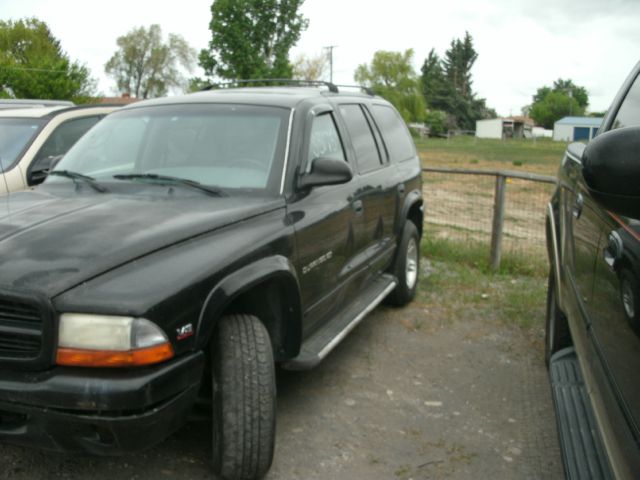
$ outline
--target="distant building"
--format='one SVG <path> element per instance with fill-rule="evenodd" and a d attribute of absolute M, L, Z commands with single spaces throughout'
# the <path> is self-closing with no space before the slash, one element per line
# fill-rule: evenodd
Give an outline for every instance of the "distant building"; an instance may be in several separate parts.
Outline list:
<path fill-rule="evenodd" d="M 555 122 L 554 127 L 553 139 L 557 141 L 566 141 L 570 142 L 579 141 L 589 141 L 596 135 L 603 121 L 603 117 L 565 117 Z"/>
<path fill-rule="evenodd" d="M 139 99 L 131 97 L 129 93 L 125 93 L 118 97 L 106 97 L 98 98 L 97 101 L 98 104 L 121 105 L 127 105 L 139 101 Z"/>
<path fill-rule="evenodd" d="M 476 121 L 476 137 L 481 138 L 503 139 L 506 138 L 531 138 L 534 121 L 527 117 L 517 116 L 516 117 L 489 119 Z"/>
<path fill-rule="evenodd" d="M 538 137 L 552 138 L 553 136 L 553 130 L 549 129 L 546 129 L 542 127 L 538 127 L 534 126 L 532 129 L 533 138 L 534 137 L 540 138 Z"/>

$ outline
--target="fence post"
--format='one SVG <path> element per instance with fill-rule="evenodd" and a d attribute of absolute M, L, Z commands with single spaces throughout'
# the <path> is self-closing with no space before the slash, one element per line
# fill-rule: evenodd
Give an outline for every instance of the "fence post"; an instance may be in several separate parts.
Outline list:
<path fill-rule="evenodd" d="M 502 175 L 497 175 L 496 178 L 494 202 L 494 206 L 492 226 L 490 261 L 490 265 L 493 271 L 498 270 L 501 259 L 501 251 L 502 235 L 504 219 L 505 193 L 506 177 Z"/>

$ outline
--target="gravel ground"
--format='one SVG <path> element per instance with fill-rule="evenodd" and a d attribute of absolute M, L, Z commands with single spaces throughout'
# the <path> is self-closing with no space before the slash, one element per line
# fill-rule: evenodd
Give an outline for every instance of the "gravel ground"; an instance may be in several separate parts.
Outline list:
<path fill-rule="evenodd" d="M 317 368 L 307 372 L 280 372 L 278 380 L 278 428 L 275 461 L 267 480 L 320 479 L 547 479 L 563 478 L 549 385 L 542 357 L 540 341 L 521 328 L 478 317 L 470 310 L 467 318 L 444 319 L 436 307 L 427 311 L 417 303 L 404 309 L 378 308 Z M 0 480 L 71 478 L 99 480 L 128 479 L 157 480 L 165 478 L 196 479 L 210 478 L 208 460 L 210 448 L 209 425 L 194 422 L 152 450 L 140 454 L 116 458 L 77 457 L 45 453 L 9 446 L 0 446 Z"/>

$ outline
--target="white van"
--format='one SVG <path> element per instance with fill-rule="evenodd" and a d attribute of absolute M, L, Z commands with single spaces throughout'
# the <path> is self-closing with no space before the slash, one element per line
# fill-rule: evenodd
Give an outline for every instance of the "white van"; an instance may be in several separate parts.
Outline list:
<path fill-rule="evenodd" d="M 25 189 L 38 184 L 43 181 L 53 161 L 58 159 L 85 133 L 106 115 L 119 107 L 113 106 L 70 106 L 59 105 L 39 108 L 30 108 L 0 109 L 0 195 Z"/>

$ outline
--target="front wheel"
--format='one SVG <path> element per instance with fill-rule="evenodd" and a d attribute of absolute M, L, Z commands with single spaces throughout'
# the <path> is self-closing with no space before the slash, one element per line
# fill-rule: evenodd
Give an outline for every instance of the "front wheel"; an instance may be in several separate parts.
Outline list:
<path fill-rule="evenodd" d="M 420 255 L 418 230 L 412 221 L 406 220 L 402 236 L 399 243 L 394 266 L 393 273 L 397 279 L 398 283 L 394 290 L 388 295 L 388 303 L 397 306 L 403 306 L 413 300 L 415 296 L 417 288 L 419 275 L 419 261 Z"/>
<path fill-rule="evenodd" d="M 237 314 L 223 317 L 220 321 L 211 347 L 213 391 L 213 467 L 216 474 L 226 480 L 252 480 L 262 478 L 270 468 L 273 457 L 275 441 L 275 403 L 276 399 L 275 370 L 271 344 L 267 330 L 259 319 L 250 315 Z"/>

